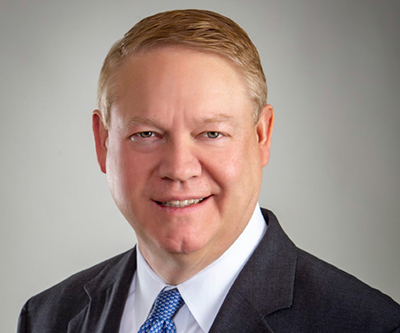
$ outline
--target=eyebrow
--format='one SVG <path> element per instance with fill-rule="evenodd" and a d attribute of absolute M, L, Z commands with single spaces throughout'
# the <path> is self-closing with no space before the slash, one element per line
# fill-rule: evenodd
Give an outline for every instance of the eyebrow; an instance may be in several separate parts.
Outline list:
<path fill-rule="evenodd" d="M 200 122 L 203 123 L 215 123 L 228 122 L 232 122 L 234 121 L 234 117 L 231 117 L 233 116 L 226 114 L 222 113 L 220 114 L 215 115 L 217 116 L 210 117 L 200 118 Z"/>
<path fill-rule="evenodd" d="M 234 117 L 230 115 L 223 113 L 221 113 L 211 117 L 201 117 L 196 120 L 197 122 L 206 124 L 215 123 L 221 123 L 232 122 L 234 121 Z M 129 127 L 136 124 L 142 124 L 154 126 L 159 126 L 159 123 L 155 118 L 151 117 L 132 116 L 127 123 L 126 126 Z"/>
<path fill-rule="evenodd" d="M 126 125 L 126 127 L 129 127 L 136 124 L 146 124 L 148 125 L 157 126 L 157 122 L 155 118 L 149 117 L 134 116 L 130 118 Z"/>

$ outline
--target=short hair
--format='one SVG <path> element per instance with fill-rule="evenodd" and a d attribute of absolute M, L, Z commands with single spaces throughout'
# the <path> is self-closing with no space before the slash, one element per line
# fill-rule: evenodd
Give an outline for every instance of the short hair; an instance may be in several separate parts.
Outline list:
<path fill-rule="evenodd" d="M 217 13 L 205 10 L 188 9 L 186 10 L 176 10 L 159 13 L 143 19 L 139 22 L 112 46 L 104 61 L 100 74 L 98 85 L 98 107 L 102 115 L 104 125 L 108 127 L 110 123 L 110 110 L 115 98 L 115 77 L 122 62 L 131 55 L 147 51 L 152 48 L 167 46 L 181 46 L 190 48 L 200 51 L 219 55 L 233 63 L 244 76 L 249 96 L 254 105 L 254 121 L 257 122 L 260 113 L 267 100 L 267 86 L 258 51 L 247 34 L 240 26 L 230 19 Z"/>

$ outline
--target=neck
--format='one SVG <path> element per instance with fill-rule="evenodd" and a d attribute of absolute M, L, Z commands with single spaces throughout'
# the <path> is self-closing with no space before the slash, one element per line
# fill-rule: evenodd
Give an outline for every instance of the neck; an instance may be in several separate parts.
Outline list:
<path fill-rule="evenodd" d="M 163 251 L 155 253 L 149 250 L 145 247 L 140 246 L 140 242 L 139 241 L 140 250 L 143 257 L 156 274 L 162 278 L 164 282 L 170 285 L 177 285 L 189 279 L 217 260 L 225 251 L 216 251 L 213 253 L 201 254 L 203 253 L 192 253 L 188 254 L 184 253 L 167 253 Z"/>
<path fill-rule="evenodd" d="M 170 250 L 166 248 L 146 237 L 142 237 L 140 233 L 136 233 L 140 250 L 143 257 L 155 273 L 168 284 L 173 285 L 177 285 L 186 281 L 207 267 L 221 257 L 234 243 L 245 229 L 249 222 L 254 211 L 254 209 L 241 218 L 242 223 L 237 224 L 235 228 L 231 228 L 221 231 L 222 237 L 219 235 L 213 239 L 204 246 L 201 246 L 195 250 L 187 251 L 181 247 L 172 246 Z"/>

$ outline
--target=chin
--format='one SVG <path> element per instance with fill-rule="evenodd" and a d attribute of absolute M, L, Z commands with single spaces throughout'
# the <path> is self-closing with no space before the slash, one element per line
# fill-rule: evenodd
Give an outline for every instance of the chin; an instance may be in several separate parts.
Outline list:
<path fill-rule="evenodd" d="M 191 254 L 199 252 L 207 246 L 204 242 L 199 242 L 199 240 L 197 239 L 194 240 L 192 239 L 183 238 L 185 239 L 164 239 L 159 243 L 160 247 L 164 249 L 167 252 L 171 254 Z"/>

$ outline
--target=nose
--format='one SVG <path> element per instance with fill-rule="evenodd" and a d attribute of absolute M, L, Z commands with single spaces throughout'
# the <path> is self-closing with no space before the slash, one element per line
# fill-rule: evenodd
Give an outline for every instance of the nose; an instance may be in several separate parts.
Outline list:
<path fill-rule="evenodd" d="M 195 177 L 201 176 L 202 167 L 198 157 L 195 151 L 195 148 L 191 142 L 169 142 L 162 153 L 163 154 L 159 168 L 159 176 L 163 179 L 169 179 L 174 181 L 183 182 Z"/>

